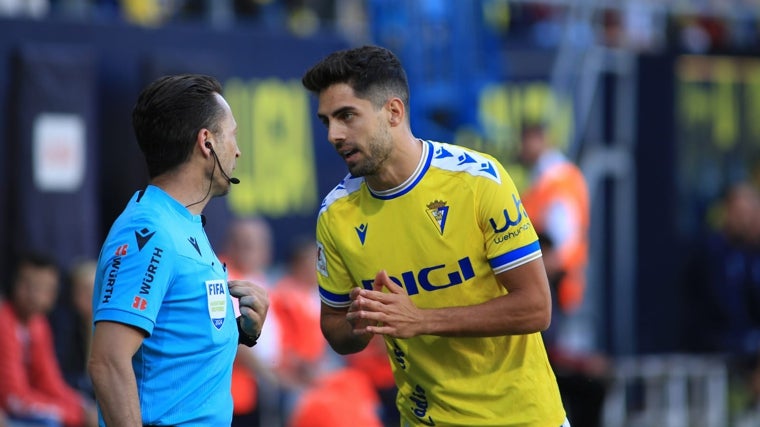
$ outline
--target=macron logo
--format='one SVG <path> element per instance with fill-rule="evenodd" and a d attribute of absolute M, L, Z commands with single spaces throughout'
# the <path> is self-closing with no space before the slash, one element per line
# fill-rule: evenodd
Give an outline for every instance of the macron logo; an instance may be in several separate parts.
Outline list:
<path fill-rule="evenodd" d="M 362 245 L 364 245 L 366 234 L 368 228 L 368 224 L 361 224 L 360 226 L 356 227 L 355 228 L 357 234 Z"/>
<path fill-rule="evenodd" d="M 138 231 L 135 231 L 135 236 L 138 246 L 138 251 L 141 251 L 142 249 L 155 234 L 155 230 L 151 232 L 148 228 L 144 228 Z"/>
<path fill-rule="evenodd" d="M 202 256 L 199 246 L 198 241 L 193 237 L 189 237 L 188 240 L 195 249 L 200 256 Z"/>

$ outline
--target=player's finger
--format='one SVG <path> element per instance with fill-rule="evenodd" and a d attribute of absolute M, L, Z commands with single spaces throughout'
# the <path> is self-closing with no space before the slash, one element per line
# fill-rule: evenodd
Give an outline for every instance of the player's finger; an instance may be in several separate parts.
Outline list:
<path fill-rule="evenodd" d="M 352 288 L 349 295 L 350 295 L 350 298 L 352 301 L 356 299 L 359 295 L 362 289 L 363 288 L 355 287 L 353 288 Z"/>
<path fill-rule="evenodd" d="M 377 273 L 373 283 L 373 290 L 377 291 L 381 291 L 384 286 L 389 287 L 392 283 L 386 271 L 382 270 Z"/>
<path fill-rule="evenodd" d="M 380 270 L 382 271 L 378 272 L 373 283 L 373 289 L 377 291 L 381 291 L 383 286 L 387 288 L 391 293 L 398 294 L 404 294 L 406 293 L 405 289 L 392 280 L 390 278 L 385 270 Z"/>

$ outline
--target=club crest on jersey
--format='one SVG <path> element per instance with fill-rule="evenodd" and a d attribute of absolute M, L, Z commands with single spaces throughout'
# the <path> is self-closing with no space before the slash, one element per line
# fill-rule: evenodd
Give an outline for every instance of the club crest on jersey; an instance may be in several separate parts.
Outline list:
<path fill-rule="evenodd" d="M 435 200 L 427 205 L 427 213 L 430 218 L 431 219 L 441 235 L 444 233 L 449 207 L 447 206 L 447 202 L 443 201 Z"/>
<path fill-rule="evenodd" d="M 205 284 L 207 296 L 208 311 L 210 316 L 211 321 L 215 328 L 219 330 L 222 326 L 226 317 L 227 305 L 227 283 L 223 280 L 218 279 L 214 280 L 207 280 Z"/>

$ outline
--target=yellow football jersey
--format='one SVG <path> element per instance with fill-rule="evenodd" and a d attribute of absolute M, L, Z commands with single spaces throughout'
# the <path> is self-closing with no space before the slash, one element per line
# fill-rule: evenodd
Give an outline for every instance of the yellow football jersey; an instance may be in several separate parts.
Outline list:
<path fill-rule="evenodd" d="M 435 308 L 478 304 L 507 293 L 494 275 L 541 257 L 537 236 L 523 207 L 512 180 L 500 164 L 490 156 L 459 146 L 424 140 L 422 158 L 414 174 L 399 187 L 383 192 L 370 191 L 363 178 L 347 176 L 323 201 L 317 223 L 319 290 L 322 301 L 329 306 L 346 307 L 350 304 L 349 291 L 356 286 L 370 288 L 377 272 L 384 269 L 394 282 L 405 288 L 415 305 L 421 308 Z M 560 426 L 565 418 L 555 378 L 549 363 L 540 333 L 525 335 L 486 337 L 447 337 L 427 335 L 406 339 L 385 338 L 399 392 L 397 402 L 405 423 L 444 426 Z"/>

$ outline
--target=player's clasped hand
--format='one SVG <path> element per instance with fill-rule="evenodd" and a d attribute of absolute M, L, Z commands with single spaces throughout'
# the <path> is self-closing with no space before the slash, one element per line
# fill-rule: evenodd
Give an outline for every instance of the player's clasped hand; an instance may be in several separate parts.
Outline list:
<path fill-rule="evenodd" d="M 266 318 L 270 302 L 267 291 L 263 286 L 244 280 L 232 280 L 228 282 L 229 291 L 231 296 L 238 298 L 239 302 L 240 313 L 244 318 L 242 324 L 244 331 L 252 337 L 256 337 L 260 335 L 261 329 Z"/>
<path fill-rule="evenodd" d="M 352 301 L 347 314 L 347 320 L 352 324 L 355 334 L 373 333 L 391 336 L 397 338 L 410 338 L 423 333 L 423 311 L 414 305 L 405 289 L 391 280 L 385 271 L 381 271 L 376 275 L 373 285 L 373 290 L 354 288 L 349 295 Z M 383 286 L 391 292 L 387 293 L 382 292 Z"/>

